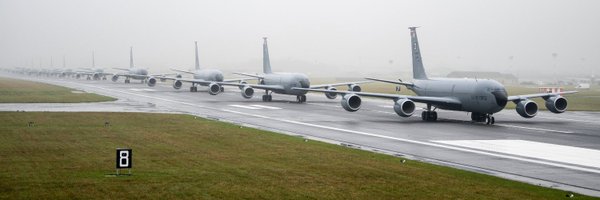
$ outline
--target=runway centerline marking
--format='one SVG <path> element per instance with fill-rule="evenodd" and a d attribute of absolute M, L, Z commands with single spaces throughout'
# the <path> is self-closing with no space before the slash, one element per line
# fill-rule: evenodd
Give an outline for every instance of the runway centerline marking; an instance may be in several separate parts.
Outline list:
<path fill-rule="evenodd" d="M 296 121 L 253 114 L 224 109 L 218 109 L 225 112 L 226 112 L 260 118 L 283 122 L 331 130 L 356 134 L 387 139 L 409 143 L 441 148 L 484 155 L 516 160 L 533 163 L 558 167 L 600 174 L 600 170 L 596 169 L 592 169 L 585 167 L 576 166 L 565 164 L 540 160 L 526 158 L 502 154 L 483 151 L 460 147 L 453 146 L 431 142 L 414 140 L 394 137 L 364 132 L 345 129 L 326 126 Z M 71 83 L 79 85 L 122 93 L 160 100 L 182 104 L 200 108 L 215 110 L 216 109 L 195 104 L 173 100 L 128 92 L 96 86 L 70 82 Z"/>
<path fill-rule="evenodd" d="M 437 140 L 433 142 L 482 150 L 533 158 L 580 165 L 589 167 L 600 168 L 600 150 L 560 145 L 523 140 Z"/>
<path fill-rule="evenodd" d="M 248 109 L 254 110 L 258 110 L 263 108 L 259 108 L 251 106 L 237 105 L 229 105 L 229 106 Z"/>

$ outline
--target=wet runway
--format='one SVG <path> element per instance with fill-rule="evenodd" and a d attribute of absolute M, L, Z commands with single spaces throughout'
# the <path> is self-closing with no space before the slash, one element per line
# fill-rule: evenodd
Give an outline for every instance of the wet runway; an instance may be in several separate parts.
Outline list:
<path fill-rule="evenodd" d="M 361 110 L 353 113 L 347 112 L 341 108 L 340 99 L 330 100 L 321 94 L 309 94 L 307 103 L 301 104 L 295 103 L 295 96 L 273 95 L 273 102 L 261 102 L 262 91 L 257 90 L 253 99 L 243 99 L 237 87 L 226 87 L 225 93 L 214 96 L 205 92 L 206 88 L 199 87 L 199 92 L 191 93 L 187 84 L 180 90 L 173 89 L 168 81 L 151 88 L 139 83 L 124 84 L 122 80 L 118 82 L 47 78 L 35 80 L 118 98 L 116 102 L 70 104 L 0 104 L 0 110 L 7 111 L 23 110 L 28 111 L 104 111 L 185 113 L 293 135 L 299 135 L 312 139 L 318 140 L 445 165 L 492 175 L 600 197 L 600 112 L 567 112 L 559 115 L 541 110 L 534 119 L 521 118 L 514 110 L 506 110 L 495 114 L 496 125 L 488 125 L 470 122 L 470 116 L 463 112 L 445 111 L 438 110 L 439 122 L 421 122 L 419 111 L 411 118 L 401 118 L 394 113 L 392 100 L 364 99 Z M 31 76 L 22 78 L 34 80 Z"/>

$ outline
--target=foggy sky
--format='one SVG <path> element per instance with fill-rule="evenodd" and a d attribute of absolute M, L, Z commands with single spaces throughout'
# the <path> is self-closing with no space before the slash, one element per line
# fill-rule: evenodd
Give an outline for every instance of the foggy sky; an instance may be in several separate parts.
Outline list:
<path fill-rule="evenodd" d="M 188 69 L 194 66 L 194 41 L 198 41 L 201 66 L 220 69 L 226 72 L 262 72 L 262 37 L 268 37 L 273 71 L 305 72 L 311 76 L 325 76 L 337 73 L 341 76 L 408 76 L 411 70 L 409 26 L 420 26 L 418 32 L 427 73 L 442 76 L 453 70 L 497 71 L 517 74 L 521 77 L 552 76 L 583 76 L 597 73 L 600 66 L 600 0 L 545 0 L 443 1 L 313 0 L 291 1 L 275 0 L 253 1 L 158 1 L 142 0 L 138 1 L 24 0 L 0 0 L 0 67 L 36 66 L 50 67 L 51 56 L 55 67 L 62 67 L 62 56 L 66 57 L 67 67 L 90 67 L 92 50 L 96 55 L 96 66 L 105 68 L 129 66 L 129 47 L 133 46 L 136 66 L 149 68 L 152 73 L 167 72 L 170 67 Z"/>

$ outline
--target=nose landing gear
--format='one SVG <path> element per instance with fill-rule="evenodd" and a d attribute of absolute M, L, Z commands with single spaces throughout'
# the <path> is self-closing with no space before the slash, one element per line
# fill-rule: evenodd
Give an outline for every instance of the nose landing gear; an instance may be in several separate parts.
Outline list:
<path fill-rule="evenodd" d="M 297 99 L 298 103 L 301 103 L 306 102 L 307 99 L 305 95 L 297 95 Z"/>
<path fill-rule="evenodd" d="M 495 124 L 495 119 L 492 114 L 477 113 L 473 112 L 471 115 L 471 117 L 472 121 L 477 122 L 486 122 L 486 124 Z"/>

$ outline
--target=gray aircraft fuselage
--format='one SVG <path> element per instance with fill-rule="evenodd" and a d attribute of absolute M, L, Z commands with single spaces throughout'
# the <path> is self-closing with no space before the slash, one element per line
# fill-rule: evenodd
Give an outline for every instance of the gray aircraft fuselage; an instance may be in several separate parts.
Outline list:
<path fill-rule="evenodd" d="M 268 74 L 264 74 L 261 84 L 264 85 L 272 85 L 283 86 L 284 90 L 271 90 L 275 93 L 281 94 L 296 95 L 304 95 L 308 91 L 296 90 L 291 89 L 294 87 L 309 88 L 310 86 L 310 82 L 307 76 L 303 74 L 299 73 L 270 73 Z"/>
<path fill-rule="evenodd" d="M 463 105 L 458 107 L 457 106 L 440 104 L 432 104 L 436 107 L 442 109 L 462 111 L 491 114 L 501 111 L 506 105 L 508 96 L 503 85 L 494 80 L 480 79 L 464 79 L 443 78 L 425 79 L 427 80 L 415 79 L 414 82 L 414 86 L 407 87 L 420 96 L 445 97 L 453 98 L 459 100 Z"/>
<path fill-rule="evenodd" d="M 135 67 L 132 68 L 131 67 L 127 73 L 130 75 L 135 75 L 130 77 L 131 79 L 142 80 L 146 79 L 146 77 L 143 77 L 148 75 L 148 71 L 146 69 Z"/>
<path fill-rule="evenodd" d="M 201 70 L 196 70 L 193 75 L 194 79 L 202 80 L 206 81 L 215 82 L 222 82 L 224 79 L 223 73 L 219 70 L 213 69 L 199 69 Z M 208 84 L 199 84 L 203 86 L 208 86 Z"/>

